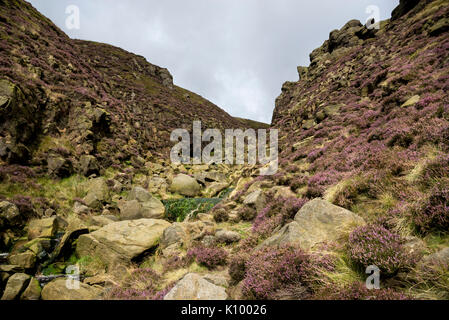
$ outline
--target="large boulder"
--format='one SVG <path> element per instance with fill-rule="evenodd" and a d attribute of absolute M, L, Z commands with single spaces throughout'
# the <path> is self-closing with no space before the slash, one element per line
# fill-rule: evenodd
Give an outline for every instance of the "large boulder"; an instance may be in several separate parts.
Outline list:
<path fill-rule="evenodd" d="M 305 204 L 296 215 L 293 222 L 285 226 L 279 231 L 262 243 L 262 246 L 270 246 L 289 245 L 298 246 L 307 250 L 312 249 L 315 245 L 323 242 L 339 240 L 343 236 L 349 234 L 352 230 L 358 226 L 365 224 L 364 219 L 348 210 L 334 205 L 321 199 L 315 199 Z"/>
<path fill-rule="evenodd" d="M 44 286 L 42 290 L 42 299 L 45 300 L 100 300 L 101 290 L 95 287 L 90 286 L 86 284 L 79 282 L 79 288 L 74 287 L 72 288 L 69 286 L 67 284 L 68 279 L 57 279 Z"/>
<path fill-rule="evenodd" d="M 181 195 L 193 197 L 198 195 L 201 189 L 200 185 L 195 178 L 192 177 L 184 174 L 178 174 L 173 180 L 171 186 L 171 190 L 172 192 L 181 194 Z"/>
<path fill-rule="evenodd" d="M 193 273 L 189 273 L 182 278 L 168 293 L 164 298 L 164 300 L 227 300 L 227 295 L 224 287 L 218 286 L 200 276 L 200 275 Z"/>
<path fill-rule="evenodd" d="M 1 300 L 12 300 L 17 299 L 19 298 L 21 293 L 25 290 L 29 282 L 31 277 L 29 275 L 22 273 L 16 273 L 9 278 Z"/>
<path fill-rule="evenodd" d="M 133 259 L 150 249 L 156 247 L 163 232 L 171 224 L 167 221 L 155 219 L 142 219 L 138 220 L 131 220 L 112 223 L 92 233 L 80 236 L 77 243 L 76 252 L 79 257 L 87 256 L 98 257 L 109 266 L 118 263 L 128 263 Z"/>

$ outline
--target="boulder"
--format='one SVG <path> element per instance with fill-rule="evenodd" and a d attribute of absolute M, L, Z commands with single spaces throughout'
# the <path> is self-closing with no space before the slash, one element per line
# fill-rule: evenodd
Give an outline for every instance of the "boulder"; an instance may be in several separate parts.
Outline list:
<path fill-rule="evenodd" d="M 222 230 L 218 230 L 215 235 L 215 236 L 219 242 L 226 243 L 232 243 L 237 242 L 241 240 L 241 237 L 239 233 L 234 231 Z"/>
<path fill-rule="evenodd" d="M 29 269 L 33 268 L 36 264 L 36 254 L 31 251 L 27 251 L 25 252 L 11 255 L 8 259 L 9 264 L 17 266 L 24 269 Z"/>
<path fill-rule="evenodd" d="M 93 174 L 99 174 L 99 165 L 97 160 L 94 156 L 90 155 L 84 155 L 80 157 L 79 165 L 79 169 L 82 174 L 87 177 Z"/>
<path fill-rule="evenodd" d="M 123 201 L 119 204 L 119 208 L 121 213 L 121 218 L 124 220 L 129 220 L 145 218 L 150 219 L 160 219 L 164 218 L 165 212 L 165 207 L 161 201 L 153 196 L 146 190 L 140 187 L 134 187 L 128 195 L 127 201 Z"/>
<path fill-rule="evenodd" d="M 178 193 L 182 195 L 187 196 L 194 197 L 198 195 L 201 189 L 201 188 L 200 184 L 196 181 L 196 179 L 190 176 L 183 174 L 178 174 L 173 180 L 171 186 L 171 191 L 174 193 Z"/>
<path fill-rule="evenodd" d="M 19 298 L 21 293 L 26 289 L 31 277 L 29 275 L 22 273 L 17 273 L 9 277 L 9 278 L 1 300 L 12 300 L 17 299 Z"/>
<path fill-rule="evenodd" d="M 39 300 L 41 296 L 41 292 L 42 290 L 38 281 L 36 278 L 31 278 L 27 287 L 22 294 L 20 298 L 22 300 Z"/>
<path fill-rule="evenodd" d="M 146 251 L 157 246 L 164 230 L 171 225 L 168 221 L 153 219 L 141 219 L 137 220 L 122 221 L 109 224 L 102 228 L 94 232 L 80 236 L 77 243 L 76 252 L 79 257 L 90 256 L 99 258 L 109 266 L 120 262 L 128 263 L 132 260 Z"/>
<path fill-rule="evenodd" d="M 47 163 L 48 173 L 50 176 L 62 178 L 69 177 L 72 173 L 73 175 L 73 166 L 71 161 L 61 156 L 51 156 L 47 159 Z"/>
<path fill-rule="evenodd" d="M 197 274 L 193 273 L 189 273 L 180 280 L 168 293 L 164 298 L 164 300 L 226 300 L 227 296 L 225 288 L 216 285 Z"/>
<path fill-rule="evenodd" d="M 28 239 L 31 240 L 38 238 L 50 238 L 54 237 L 56 232 L 57 232 L 57 221 L 55 217 L 51 217 L 53 218 L 39 219 L 31 220 L 28 227 Z"/>
<path fill-rule="evenodd" d="M 68 279 L 57 279 L 44 286 L 42 290 L 42 299 L 45 300 L 100 300 L 101 290 L 95 287 L 90 286 L 86 284 L 79 282 L 79 288 L 70 288 L 70 286 L 67 286 L 67 281 L 73 281 Z"/>
<path fill-rule="evenodd" d="M 96 178 L 88 181 L 87 191 L 87 195 L 82 199 L 87 206 L 91 208 L 100 208 L 104 203 L 108 201 L 110 197 L 109 193 L 109 189 L 106 182 L 103 178 Z"/>
<path fill-rule="evenodd" d="M 296 215 L 293 222 L 285 226 L 279 231 L 262 243 L 262 247 L 266 245 L 270 246 L 287 244 L 300 247 L 307 250 L 311 249 L 317 244 L 327 241 L 335 241 L 348 234 L 356 227 L 365 224 L 363 218 L 343 208 L 334 205 L 321 199 L 315 199 L 305 204 Z"/>
<path fill-rule="evenodd" d="M 206 197 L 211 198 L 215 196 L 225 189 L 229 186 L 229 184 L 225 182 L 213 182 L 203 191 L 203 195 Z"/>
<path fill-rule="evenodd" d="M 4 225 L 11 225 L 15 224 L 16 220 L 19 218 L 20 214 L 18 207 L 14 204 L 6 201 L 1 201 L 0 204 L 0 228 Z"/>
<path fill-rule="evenodd" d="M 77 201 L 75 201 L 73 209 L 73 212 L 78 215 L 87 214 L 90 212 L 90 208 L 85 205 Z"/>
<path fill-rule="evenodd" d="M 160 219 L 164 218 L 165 214 L 165 207 L 160 200 L 153 197 L 148 201 L 143 203 L 136 200 L 120 201 L 118 205 L 120 212 L 120 220 L 133 220 L 145 218 L 150 219 Z"/>
<path fill-rule="evenodd" d="M 180 247 L 184 242 L 187 237 L 187 234 L 185 228 L 183 228 L 183 224 L 179 223 L 173 223 L 173 224 L 164 230 L 161 238 L 160 241 L 161 248 L 166 248 L 174 244 L 179 244 Z"/>
<path fill-rule="evenodd" d="M 259 189 L 255 191 L 246 196 L 246 197 L 243 204 L 253 206 L 255 207 L 257 211 L 261 211 L 265 206 L 266 202 L 266 198 L 262 190 L 260 189 Z"/>

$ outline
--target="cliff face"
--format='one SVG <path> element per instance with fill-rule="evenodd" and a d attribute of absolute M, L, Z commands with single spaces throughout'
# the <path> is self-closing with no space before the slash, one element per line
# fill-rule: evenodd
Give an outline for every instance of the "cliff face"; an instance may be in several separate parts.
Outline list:
<path fill-rule="evenodd" d="M 334 196 L 329 188 L 352 178 L 362 176 L 371 192 L 369 199 L 378 199 L 383 193 L 405 191 L 408 178 L 417 173 L 419 165 L 435 157 L 447 155 L 449 148 L 449 59 L 448 55 L 449 45 L 449 8 L 447 1 L 401 1 L 401 5 L 394 11 L 392 21 L 382 21 L 379 30 L 368 30 L 358 21 L 350 21 L 342 29 L 331 32 L 328 40 L 310 55 L 310 67 L 297 67 L 301 79 L 297 82 L 288 82 L 283 85 L 282 93 L 276 102 L 272 126 L 280 128 L 283 169 L 294 164 L 304 169 L 291 177 L 291 185 L 310 196 Z M 353 199 L 342 199 L 343 204 L 350 206 L 357 202 Z M 403 185 L 404 190 L 394 189 L 392 184 Z"/>
<path fill-rule="evenodd" d="M 212 103 L 193 93 L 174 85 L 172 77 L 167 70 L 147 62 L 144 58 L 109 45 L 70 39 L 49 20 L 43 16 L 25 1 L 7 0 L 0 2 L 0 66 L 1 72 L 0 93 L 1 98 L 0 121 L 0 155 L 3 160 L 12 163 L 46 164 L 53 159 L 66 162 L 65 166 L 77 168 L 82 157 L 94 156 L 103 167 L 123 161 L 145 158 L 148 151 L 161 156 L 166 155 L 170 145 L 170 131 L 175 128 L 191 128 L 193 120 L 202 120 L 205 126 L 213 128 L 233 128 L 242 126 L 242 122 L 232 117 Z"/>

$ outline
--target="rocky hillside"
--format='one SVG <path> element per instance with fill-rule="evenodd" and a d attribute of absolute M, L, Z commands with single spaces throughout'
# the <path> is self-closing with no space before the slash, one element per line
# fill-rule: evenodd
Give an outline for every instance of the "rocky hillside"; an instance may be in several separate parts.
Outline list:
<path fill-rule="evenodd" d="M 258 128 L 264 125 L 230 117 L 199 97 L 174 86 L 166 70 L 158 68 L 133 55 L 107 45 L 70 40 L 28 5 L 17 1 L 2 1 L 1 26 L 24 25 L 20 28 L 3 28 L 8 41 L 2 41 L 2 110 L 20 110 L 1 114 L 1 154 L 9 163 L 29 158 L 36 167 L 2 164 L 0 174 L 0 290 L 3 299 L 155 299 L 273 299 L 286 300 L 317 299 L 366 300 L 449 299 L 449 96 L 449 8 L 447 0 L 402 0 L 389 21 L 380 22 L 380 29 L 370 30 L 354 19 L 331 33 L 328 41 L 312 52 L 310 67 L 298 67 L 300 81 L 284 84 L 274 112 L 272 126 L 280 129 L 280 169 L 274 176 L 258 176 L 258 166 L 174 165 L 163 157 L 164 144 L 157 138 L 169 133 L 170 126 L 178 124 L 175 114 L 181 110 L 195 119 L 197 108 L 210 108 L 206 122 L 222 127 L 239 124 Z M 65 277 L 79 269 L 80 289 L 67 288 Z M 380 275 L 380 288 L 366 287 L 367 271 Z M 34 58 L 46 46 L 52 57 Z M 146 131 L 149 118 L 157 126 Z M 26 13 L 20 16 L 15 8 L 20 5 Z M 79 173 L 72 174 L 77 160 Z"/>
<path fill-rule="evenodd" d="M 43 16 L 25 1 L 8 0 L 0 2 L 0 35 L 1 39 L 0 54 L 1 79 L 0 86 L 1 101 L 0 120 L 0 156 L 5 162 L 49 166 L 59 174 L 66 175 L 78 170 L 82 163 L 96 161 L 103 167 L 129 160 L 137 163 L 148 157 L 148 151 L 160 157 L 166 155 L 170 146 L 170 133 L 175 128 L 191 128 L 193 120 L 201 120 L 208 128 L 232 128 L 244 126 L 241 121 L 233 118 L 212 103 L 193 93 L 174 85 L 172 77 L 167 70 L 147 62 L 144 58 L 109 45 L 70 39 L 49 20 Z"/>

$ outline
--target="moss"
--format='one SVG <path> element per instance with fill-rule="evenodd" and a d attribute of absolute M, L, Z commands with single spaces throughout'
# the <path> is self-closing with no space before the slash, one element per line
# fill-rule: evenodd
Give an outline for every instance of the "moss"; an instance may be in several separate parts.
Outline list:
<path fill-rule="evenodd" d="M 59 262 L 51 264 L 44 269 L 43 269 L 42 273 L 47 276 L 52 275 L 57 275 L 64 274 L 65 268 L 66 268 L 66 264 Z"/>
<path fill-rule="evenodd" d="M 162 200 L 166 208 L 166 218 L 171 221 L 176 221 L 180 222 L 184 221 L 187 216 L 192 213 L 196 216 L 197 214 L 202 213 L 206 213 L 210 211 L 215 205 L 219 203 L 222 199 L 216 198 L 197 198 L 193 199 L 189 198 L 183 198 L 185 199 L 173 200 Z"/>

